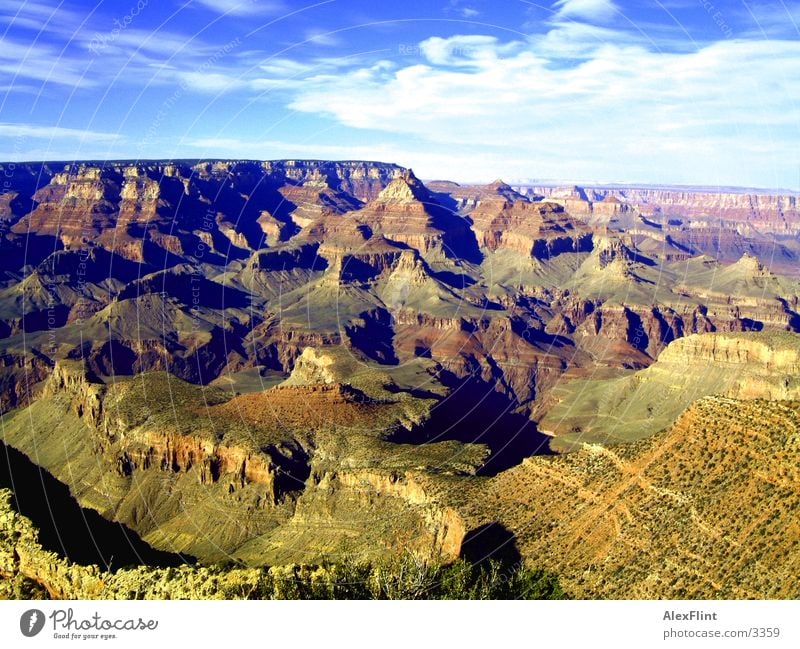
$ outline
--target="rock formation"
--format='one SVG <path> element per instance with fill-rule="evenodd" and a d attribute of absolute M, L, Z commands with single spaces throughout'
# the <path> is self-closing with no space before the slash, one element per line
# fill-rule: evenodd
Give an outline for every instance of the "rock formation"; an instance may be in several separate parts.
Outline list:
<path fill-rule="evenodd" d="M 800 398 L 800 336 L 788 333 L 752 333 L 748 334 L 696 334 L 675 340 L 663 350 L 654 364 L 633 374 L 616 378 L 589 377 L 563 383 L 551 392 L 549 405 L 543 404 L 542 409 L 547 412 L 539 421 L 541 431 L 557 436 L 556 447 L 568 448 L 575 444 L 596 442 L 606 444 L 647 437 L 670 425 L 694 400 L 711 394 L 740 399 L 793 400 Z"/>
<path fill-rule="evenodd" d="M 529 471 L 548 473 L 550 459 L 529 457 L 572 450 L 554 474 L 575 485 L 570 466 L 611 457 L 582 444 L 613 446 L 664 433 L 698 397 L 771 401 L 796 399 L 800 242 L 796 197 L 662 188 L 514 188 L 501 181 L 475 187 L 443 181 L 424 183 L 408 168 L 374 162 L 208 160 L 15 165 L 0 204 L 0 398 L 6 440 L 61 479 L 80 503 L 129 526 L 154 546 L 211 561 L 230 556 L 253 566 L 350 555 L 372 560 L 384 553 L 452 560 L 481 525 L 498 523 L 525 537 L 511 505 L 502 520 L 492 518 L 467 494 Z M 599 581 L 582 593 L 615 595 Z M 540 547 L 524 539 L 525 553 Z"/>

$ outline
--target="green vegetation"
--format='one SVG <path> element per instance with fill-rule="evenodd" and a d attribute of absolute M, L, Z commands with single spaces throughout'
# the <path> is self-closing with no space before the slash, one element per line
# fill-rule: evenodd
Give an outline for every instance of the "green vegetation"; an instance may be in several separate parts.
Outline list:
<path fill-rule="evenodd" d="M 501 600 L 524 599 L 532 600 L 569 599 L 556 575 L 539 569 L 530 569 L 518 564 L 508 569 L 493 561 L 475 565 L 461 559 L 446 565 L 425 562 L 409 553 L 389 564 L 348 561 L 318 565 L 291 565 L 255 568 L 236 567 L 229 562 L 205 566 L 156 569 L 142 567 L 119 571 L 106 579 L 103 590 L 89 597 L 138 599 L 361 600 Z"/>
<path fill-rule="evenodd" d="M 392 564 L 376 565 L 350 563 L 325 565 L 319 567 L 295 566 L 265 570 L 263 578 L 247 597 L 258 599 L 314 599 L 449 600 L 568 599 L 556 575 L 542 570 L 517 566 L 506 568 L 494 561 L 473 565 L 462 559 L 448 565 L 427 564 L 409 554 Z"/>
<path fill-rule="evenodd" d="M 476 567 L 463 560 L 444 566 L 421 564 L 410 557 L 392 565 L 377 565 L 349 563 L 314 566 L 296 565 L 256 569 L 234 568 L 224 565 L 159 569 L 138 568 L 124 569 L 112 576 L 106 575 L 107 587 L 96 593 L 81 592 L 79 588 L 69 593 L 68 597 L 112 599 L 187 599 L 316 600 L 536 600 L 571 599 L 563 589 L 556 575 L 542 570 L 518 567 L 505 571 L 497 562 Z M 47 579 L 33 579 L 17 574 L 0 581 L 0 599 L 49 599 Z M 79 566 L 73 566 L 72 571 L 86 571 L 90 578 L 104 575 Z"/>
<path fill-rule="evenodd" d="M 461 559 L 446 565 L 424 560 L 409 551 L 392 562 L 371 562 L 350 560 L 312 565 L 291 564 L 269 567 L 251 568 L 233 560 L 207 565 L 185 565 L 163 568 L 132 566 L 110 572 L 93 565 L 78 565 L 42 547 L 38 540 L 38 531 L 31 521 L 11 507 L 11 491 L 0 489 L 0 599 L 363 599 L 562 599 L 568 598 L 554 574 L 519 564 L 509 567 L 490 560 L 475 566 Z"/>

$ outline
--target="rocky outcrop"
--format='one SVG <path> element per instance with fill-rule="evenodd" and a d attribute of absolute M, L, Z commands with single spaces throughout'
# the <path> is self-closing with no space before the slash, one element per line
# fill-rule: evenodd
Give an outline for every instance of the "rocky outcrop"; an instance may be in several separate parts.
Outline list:
<path fill-rule="evenodd" d="M 252 250 L 262 246 L 264 235 L 271 236 L 273 243 L 290 237 L 298 229 L 290 214 L 297 211 L 297 223 L 309 222 L 311 215 L 351 211 L 377 196 L 403 169 L 394 165 L 360 162 L 286 161 L 217 161 L 192 165 L 151 162 L 134 165 L 110 162 L 103 165 L 85 163 L 69 165 L 51 174 L 39 174 L 43 183 L 31 197 L 35 208 L 12 226 L 15 235 L 53 236 L 66 248 L 85 248 L 89 241 L 132 261 L 163 266 L 165 261 L 148 251 L 148 244 L 167 253 L 166 261 L 176 263 L 169 255 L 179 258 L 208 257 L 203 252 L 210 249 L 225 257 L 228 253 L 225 241 L 240 249 Z M 30 183 L 27 165 L 17 165 L 9 183 L 25 190 Z M 275 225 L 258 218 L 265 213 L 275 220 Z"/>
<path fill-rule="evenodd" d="M 11 355 L 26 345 L 47 364 L 65 358 L 83 358 L 99 378 L 165 369 L 196 384 L 254 368 L 289 373 L 305 348 L 344 345 L 364 361 L 391 365 L 426 356 L 461 378 L 473 372 L 520 401 L 524 408 L 536 407 L 559 371 L 645 367 L 670 341 L 693 332 L 800 329 L 800 289 L 781 269 L 795 267 L 790 243 L 781 244 L 781 266 L 774 270 L 766 260 L 767 240 L 740 223 L 714 229 L 709 221 L 641 215 L 620 195 L 576 187 L 526 198 L 501 180 L 481 187 L 434 181 L 429 188 L 410 171 L 394 165 L 360 162 L 211 160 L 203 162 L 87 163 L 45 168 L 38 188 L 32 166 L 15 168 L 15 192 L 32 200 L 28 212 L 9 214 L 3 243 L 10 284 L 1 291 L 0 336 Z M 569 212 L 552 197 L 595 203 L 592 220 Z M 695 254 L 719 239 L 726 256 L 720 263 Z"/>
<path fill-rule="evenodd" d="M 542 406 L 545 413 L 539 420 L 540 430 L 557 437 L 555 447 L 565 449 L 582 442 L 621 442 L 648 436 L 671 424 L 692 401 L 705 395 L 719 395 L 741 399 L 792 400 L 800 396 L 800 336 L 792 333 L 731 333 L 695 334 L 674 340 L 660 354 L 654 364 L 631 375 L 601 380 L 576 380 L 559 389 L 557 398 Z"/>
<path fill-rule="evenodd" d="M 706 363 L 715 367 L 738 366 L 754 376 L 762 375 L 765 379 L 773 375 L 784 375 L 788 378 L 800 376 L 800 338 L 795 334 L 786 333 L 782 334 L 768 334 L 712 335 L 693 335 L 677 340 L 663 351 L 658 359 L 659 363 L 666 363 L 690 365 L 700 363 Z M 773 400 L 790 399 L 789 392 L 779 396 L 765 395 L 761 397 Z"/>
<path fill-rule="evenodd" d="M 480 245 L 492 251 L 502 248 L 514 250 L 524 255 L 544 260 L 565 253 L 589 252 L 592 248 L 592 235 L 584 226 L 573 219 L 557 206 L 550 204 L 535 204 L 522 200 L 508 201 L 504 194 L 500 193 L 495 196 L 483 198 L 470 214 L 476 236 Z"/>
<path fill-rule="evenodd" d="M 292 371 L 298 358 L 308 349 L 335 347 L 342 345 L 342 335 L 338 332 L 322 333 L 305 331 L 301 328 L 287 327 L 271 327 L 264 332 L 263 336 L 259 335 L 262 331 L 255 331 L 253 338 L 260 343 L 257 355 L 258 364 L 287 373 Z"/>
<path fill-rule="evenodd" d="M 333 162 L 328 161 L 300 160 L 269 161 L 262 164 L 264 170 L 271 174 L 282 175 L 297 182 L 306 182 L 324 179 L 329 186 L 350 194 L 365 202 L 372 200 L 394 179 L 403 173 L 404 169 L 397 165 L 372 162 L 352 161 Z"/>
<path fill-rule="evenodd" d="M 362 209 L 352 214 L 354 220 L 368 228 L 370 233 L 381 235 L 390 241 L 399 243 L 417 250 L 424 259 L 433 262 L 442 262 L 446 260 L 474 259 L 477 252 L 473 235 L 465 221 L 442 206 L 409 169 L 392 181 L 376 198 Z"/>
<path fill-rule="evenodd" d="M 71 403 L 72 409 L 76 416 L 85 420 L 92 428 L 109 428 L 103 418 L 103 398 L 106 392 L 106 386 L 99 382 L 90 381 L 83 363 L 79 361 L 71 361 L 63 360 L 56 363 L 45 385 L 43 394 L 43 398 L 51 398 L 58 395 L 64 395 Z"/>
<path fill-rule="evenodd" d="M 345 470 L 312 476 L 312 488 L 327 494 L 340 489 L 363 494 L 365 508 L 376 496 L 399 500 L 414 509 L 422 534 L 405 546 L 406 551 L 414 552 L 429 560 L 435 557 L 436 561 L 451 562 L 459 557 L 466 532 L 465 522 L 453 508 L 446 505 L 429 492 L 414 472 L 350 471 Z M 398 528 L 398 534 L 408 538 L 412 530 Z M 301 520 L 306 515 L 301 505 L 297 515 Z"/>
<path fill-rule="evenodd" d="M 284 385 L 330 385 L 342 382 L 352 371 L 355 364 L 355 359 L 348 359 L 341 354 L 332 353 L 322 349 L 310 346 L 305 348 L 296 360 L 291 374 Z"/>
<path fill-rule="evenodd" d="M 290 544 L 294 535 L 308 535 L 313 529 L 317 538 L 307 549 L 311 557 L 322 546 L 335 547 L 337 553 L 349 545 L 355 551 L 376 557 L 383 547 L 391 556 L 411 552 L 423 559 L 448 562 L 458 558 L 466 531 L 464 522 L 455 510 L 441 498 L 441 488 L 421 470 L 388 470 L 380 467 L 364 468 L 344 465 L 334 468 L 320 464 L 313 469 L 306 489 L 298 502 L 294 516 L 283 529 L 278 529 L 271 535 L 270 543 Z M 353 530 L 374 538 L 374 530 L 369 529 L 371 525 L 393 529 L 395 537 L 385 535 L 372 539 L 378 543 L 371 547 L 353 538 Z M 376 521 L 373 517 L 379 516 L 381 511 L 396 519 Z M 244 555 L 254 551 L 254 547 L 244 549 Z"/>
<path fill-rule="evenodd" d="M 38 385 L 50 375 L 52 368 L 46 360 L 34 355 L 24 354 L 8 353 L 0 356 L 0 413 L 4 413 L 21 406 L 27 405 L 30 401 L 38 396 Z"/>
<path fill-rule="evenodd" d="M 112 387 L 111 391 L 101 383 L 91 381 L 80 361 L 60 361 L 56 365 L 46 384 L 42 395 L 43 399 L 66 399 L 76 417 L 84 421 L 96 434 L 93 444 L 105 454 L 116 458 L 116 470 L 127 478 L 137 471 L 157 470 L 178 473 L 187 473 L 195 468 L 201 486 L 227 480 L 231 492 L 250 483 L 265 487 L 269 502 L 275 504 L 281 495 L 275 485 L 278 468 L 269 454 L 241 446 L 226 445 L 202 435 L 171 433 L 167 428 L 148 421 L 136 422 L 119 413 L 119 391 Z"/>

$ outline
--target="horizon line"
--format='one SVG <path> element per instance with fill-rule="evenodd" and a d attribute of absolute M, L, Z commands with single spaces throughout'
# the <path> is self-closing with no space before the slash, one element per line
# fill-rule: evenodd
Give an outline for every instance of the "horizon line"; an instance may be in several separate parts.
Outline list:
<path fill-rule="evenodd" d="M 500 180 L 511 186 L 526 187 L 568 187 L 572 186 L 595 189 L 645 189 L 654 188 L 677 189 L 690 189 L 706 193 L 765 193 L 761 195 L 800 195 L 800 188 L 754 186 L 731 184 L 694 184 L 640 181 L 624 181 L 574 180 L 559 178 L 513 178 L 507 181 L 501 177 L 487 174 L 486 179 L 455 180 L 443 177 L 431 178 L 420 178 L 424 183 L 439 182 L 452 182 L 461 186 L 488 185 Z M 391 166 L 413 171 L 413 167 L 375 159 L 306 157 L 258 158 L 219 156 L 220 157 L 130 158 L 120 157 L 103 159 L 99 158 L 88 158 L 71 160 L 64 158 L 0 161 L 0 170 L 9 165 L 42 165 L 63 164 L 67 165 L 96 164 L 102 165 L 159 163 L 164 164 L 178 163 L 249 162 L 257 163 L 272 162 L 357 163 Z"/>

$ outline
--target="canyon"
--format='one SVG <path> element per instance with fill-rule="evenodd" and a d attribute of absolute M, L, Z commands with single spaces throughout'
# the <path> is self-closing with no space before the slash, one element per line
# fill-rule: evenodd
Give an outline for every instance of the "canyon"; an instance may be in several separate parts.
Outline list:
<path fill-rule="evenodd" d="M 445 564 L 460 558 L 512 557 L 556 572 L 569 593 L 583 597 L 797 597 L 789 576 L 797 560 L 797 529 L 790 521 L 796 490 L 794 429 L 800 382 L 800 218 L 796 196 L 687 188 L 513 187 L 500 180 L 482 186 L 420 180 L 409 168 L 378 162 L 187 160 L 0 164 L 8 181 L 0 203 L 0 391 L 5 441 L 65 485 L 80 504 L 131 530 L 156 551 L 195 557 L 203 566 L 230 560 L 248 569 L 405 555 Z M 53 596 L 71 596 L 62 576 L 31 577 Z M 724 549 L 748 545 L 742 565 L 723 567 Z M 747 566 L 756 561 L 769 566 L 770 580 Z"/>

